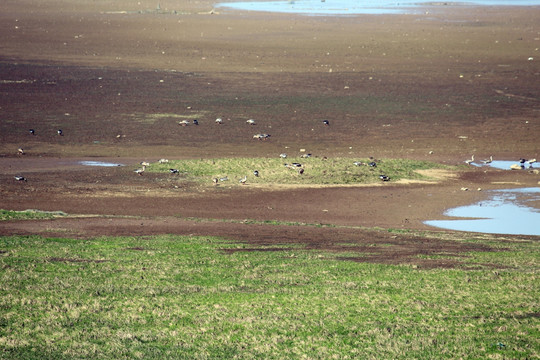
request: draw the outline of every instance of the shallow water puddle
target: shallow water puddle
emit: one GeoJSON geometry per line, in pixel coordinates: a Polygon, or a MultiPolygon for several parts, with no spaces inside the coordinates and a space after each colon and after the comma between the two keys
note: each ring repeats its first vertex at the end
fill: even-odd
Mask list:
{"type": "Polygon", "coordinates": [[[452,230],[499,234],[526,235],[540,235],[540,188],[533,188],[509,189],[490,191],[491,195],[490,199],[468,206],[464,206],[451,209],[443,213],[447,216],[469,218],[462,220],[435,220],[425,221],[424,223],[431,226],[452,230]]]}
{"type": "Polygon", "coordinates": [[[240,10],[303,14],[318,15],[343,15],[366,14],[395,14],[416,13],[420,13],[419,7],[441,7],[449,5],[454,6],[479,5],[490,6],[533,6],[540,5],[540,0],[474,0],[459,2],[441,2],[410,0],[401,0],[398,2],[389,0],[289,0],[287,1],[267,1],[220,3],[215,6],[218,7],[240,10]]]}
{"type": "MultiPolygon", "coordinates": [[[[492,162],[487,164],[481,163],[470,163],[475,166],[480,167],[486,166],[504,170],[511,170],[511,166],[514,165],[520,166],[520,165],[519,161],[501,160],[493,160],[492,162]]],[[[523,165],[523,169],[527,169],[535,167],[534,166],[534,164],[530,164],[526,161],[523,165]]]]}
{"type": "Polygon", "coordinates": [[[108,167],[125,166],[122,164],[118,163],[114,163],[98,161],[79,161],[79,164],[86,166],[95,166],[108,167]]]}

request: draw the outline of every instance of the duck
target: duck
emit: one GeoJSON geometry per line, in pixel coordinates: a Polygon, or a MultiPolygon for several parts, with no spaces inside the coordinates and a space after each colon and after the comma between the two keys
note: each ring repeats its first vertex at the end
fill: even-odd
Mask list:
{"type": "Polygon", "coordinates": [[[33,129],[29,129],[29,133],[32,135],[35,135],[35,130],[33,129]]]}
{"type": "Polygon", "coordinates": [[[385,181],[385,182],[390,180],[390,177],[386,175],[382,174],[378,176],[380,177],[379,178],[383,181],[385,181]]]}
{"type": "Polygon", "coordinates": [[[491,155],[489,159],[486,159],[480,161],[484,164],[488,164],[492,163],[493,159],[493,158],[491,155]]]}
{"type": "Polygon", "coordinates": [[[224,182],[224,181],[228,181],[229,180],[227,176],[219,178],[219,181],[224,182]]]}
{"type": "Polygon", "coordinates": [[[178,174],[179,172],[179,170],[177,169],[172,168],[168,170],[170,171],[169,172],[172,174],[178,174]]]}
{"type": "Polygon", "coordinates": [[[302,167],[302,164],[295,162],[294,162],[290,165],[297,167],[302,167]]]}
{"type": "Polygon", "coordinates": [[[18,181],[22,181],[26,182],[28,180],[25,177],[17,175],[18,176],[14,176],[15,180],[18,181]]]}
{"type": "Polygon", "coordinates": [[[193,122],[194,125],[199,125],[198,119],[194,119],[193,122]]]}
{"type": "Polygon", "coordinates": [[[323,120],[323,124],[326,126],[329,126],[329,120],[323,120]]]}
{"type": "Polygon", "coordinates": [[[63,130],[62,129],[59,129],[58,128],[57,133],[59,136],[63,136],[63,130]]]}
{"type": "Polygon", "coordinates": [[[253,172],[255,177],[259,177],[259,171],[258,170],[254,170],[254,172],[253,172]]]}
{"type": "Polygon", "coordinates": [[[304,168],[300,168],[298,171],[298,172],[301,176],[304,172],[304,168]]]}
{"type": "Polygon", "coordinates": [[[469,165],[473,162],[474,162],[474,153],[471,158],[471,159],[466,160],[465,163],[469,165]]]}

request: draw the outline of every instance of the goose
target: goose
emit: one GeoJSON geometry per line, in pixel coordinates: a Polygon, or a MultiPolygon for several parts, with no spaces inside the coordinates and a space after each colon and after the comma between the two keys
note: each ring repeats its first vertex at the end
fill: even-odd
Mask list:
{"type": "Polygon", "coordinates": [[[466,160],[465,163],[469,165],[474,161],[474,153],[471,158],[471,159],[466,160]]]}
{"type": "Polygon", "coordinates": [[[379,177],[382,181],[386,181],[384,182],[391,180],[389,179],[391,178],[386,175],[383,174],[379,175],[379,177]]]}
{"type": "Polygon", "coordinates": [[[489,164],[492,163],[493,159],[493,158],[491,155],[489,159],[486,159],[480,161],[485,164],[489,164]]]}
{"type": "Polygon", "coordinates": [[[510,164],[510,169],[513,170],[519,170],[523,169],[523,165],[516,164],[512,164],[511,166],[510,164]]]}
{"type": "Polygon", "coordinates": [[[172,168],[168,170],[170,171],[169,172],[172,174],[178,174],[179,172],[179,170],[177,169],[172,168]]]}
{"type": "Polygon", "coordinates": [[[29,133],[32,135],[35,135],[35,130],[33,129],[29,129],[29,133]]]}
{"type": "Polygon", "coordinates": [[[25,177],[21,176],[14,176],[15,180],[18,181],[22,181],[26,182],[27,180],[25,177]]]}
{"type": "Polygon", "coordinates": [[[63,130],[62,129],[59,129],[58,128],[57,133],[59,136],[63,136],[63,130]]]}
{"type": "Polygon", "coordinates": [[[216,124],[222,124],[223,122],[222,118],[217,118],[215,121],[216,124]]]}
{"type": "Polygon", "coordinates": [[[245,176],[238,181],[243,185],[245,185],[245,184],[247,181],[247,176],[245,176]]]}
{"type": "Polygon", "coordinates": [[[248,123],[250,125],[256,125],[256,123],[254,119],[249,119],[245,122],[248,123]]]}
{"type": "Polygon", "coordinates": [[[147,166],[143,165],[142,168],[136,169],[134,172],[140,176],[142,176],[145,171],[146,167],[147,166]]]}
{"type": "Polygon", "coordinates": [[[253,172],[255,177],[259,177],[259,171],[258,170],[254,170],[254,172],[253,172]]]}
{"type": "Polygon", "coordinates": [[[329,120],[323,120],[323,124],[327,126],[329,126],[329,120]]]}

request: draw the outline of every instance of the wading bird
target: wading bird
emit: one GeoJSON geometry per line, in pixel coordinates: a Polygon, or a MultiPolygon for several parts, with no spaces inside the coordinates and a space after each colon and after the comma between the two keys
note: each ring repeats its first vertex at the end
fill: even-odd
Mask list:
{"type": "Polygon", "coordinates": [[[471,159],[466,160],[465,163],[469,165],[474,161],[474,153],[471,158],[471,159]]]}
{"type": "Polygon", "coordinates": [[[486,159],[480,161],[485,164],[489,164],[492,163],[493,159],[493,158],[491,155],[489,159],[486,159]]]}

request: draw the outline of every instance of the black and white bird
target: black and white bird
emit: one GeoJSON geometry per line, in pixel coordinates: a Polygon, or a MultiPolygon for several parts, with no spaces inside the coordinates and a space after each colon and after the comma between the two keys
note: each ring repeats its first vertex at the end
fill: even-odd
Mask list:
{"type": "Polygon", "coordinates": [[[22,148],[18,148],[18,155],[25,155],[25,153],[23,149],[22,148]]]}
{"type": "Polygon", "coordinates": [[[465,163],[469,165],[473,162],[474,162],[474,153],[471,158],[472,159],[465,160],[465,163]]]}
{"type": "Polygon", "coordinates": [[[371,167],[377,167],[377,163],[373,161],[367,164],[371,167]]]}
{"type": "Polygon", "coordinates": [[[216,124],[223,124],[223,119],[221,118],[217,118],[215,121],[216,124]]]}
{"type": "Polygon", "coordinates": [[[253,172],[255,177],[259,177],[259,171],[258,170],[254,170],[254,172],[253,172]]]}
{"type": "Polygon", "coordinates": [[[528,160],[529,168],[532,168],[534,163],[536,162],[536,158],[532,159],[530,159],[528,160]]]}
{"type": "Polygon", "coordinates": [[[245,122],[248,123],[250,125],[256,125],[256,123],[254,119],[249,119],[245,122]]]}
{"type": "Polygon", "coordinates": [[[245,176],[238,181],[243,185],[245,185],[247,181],[247,176],[245,176]]]}
{"type": "Polygon", "coordinates": [[[15,180],[18,181],[22,181],[26,182],[28,180],[25,177],[17,175],[18,176],[14,176],[15,180]]]}
{"type": "Polygon", "coordinates": [[[323,124],[326,126],[329,126],[329,120],[323,120],[323,124]]]}
{"type": "Polygon", "coordinates": [[[172,174],[177,174],[180,172],[178,171],[180,170],[171,168],[170,170],[169,168],[169,172],[172,174]]]}
{"type": "Polygon", "coordinates": [[[136,169],[134,172],[140,176],[142,176],[145,171],[146,167],[147,166],[143,165],[142,168],[136,169]]]}
{"type": "Polygon", "coordinates": [[[281,153],[280,156],[280,158],[287,158],[287,154],[285,153],[281,153]]]}
{"type": "Polygon", "coordinates": [[[199,125],[198,119],[194,119],[193,122],[194,125],[199,125]]]}
{"type": "Polygon", "coordinates": [[[304,168],[300,168],[298,171],[298,172],[301,176],[304,172],[304,168]]]}
{"type": "Polygon", "coordinates": [[[35,135],[35,130],[33,129],[29,129],[29,133],[32,135],[35,135]]]}
{"type": "Polygon", "coordinates": [[[484,164],[488,164],[492,163],[493,159],[493,158],[491,155],[489,159],[486,159],[480,161],[484,164]]]}
{"type": "Polygon", "coordinates": [[[384,182],[391,180],[389,179],[391,178],[386,175],[383,174],[379,175],[379,177],[382,181],[386,181],[384,182]]]}
{"type": "Polygon", "coordinates": [[[302,167],[302,164],[295,162],[294,162],[290,165],[297,167],[302,167]]]}
{"type": "Polygon", "coordinates": [[[59,129],[58,128],[57,133],[59,136],[63,136],[63,130],[62,129],[59,129]]]}

